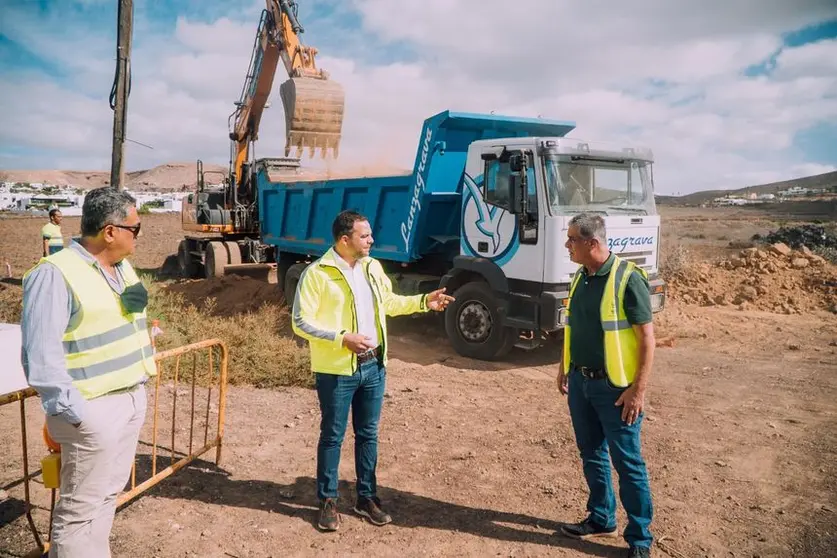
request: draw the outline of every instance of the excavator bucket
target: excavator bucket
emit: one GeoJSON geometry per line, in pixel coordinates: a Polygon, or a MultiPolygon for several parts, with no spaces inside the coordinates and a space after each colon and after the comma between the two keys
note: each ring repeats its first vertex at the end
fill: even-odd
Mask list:
{"type": "Polygon", "coordinates": [[[314,157],[316,150],[321,150],[322,158],[327,158],[330,149],[332,157],[337,159],[341,137],[344,108],[344,92],[342,86],[331,80],[308,77],[294,77],[280,85],[280,93],[286,118],[286,136],[285,157],[289,156],[291,148],[296,148],[296,157],[301,157],[303,149],[308,148],[310,156],[314,157]]]}

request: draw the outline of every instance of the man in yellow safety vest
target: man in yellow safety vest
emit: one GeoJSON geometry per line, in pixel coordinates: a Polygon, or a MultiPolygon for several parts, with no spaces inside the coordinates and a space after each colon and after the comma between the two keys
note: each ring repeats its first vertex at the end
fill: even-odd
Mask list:
{"type": "Polygon", "coordinates": [[[50,436],[61,446],[60,493],[55,509],[49,557],[86,558],[110,557],[109,536],[114,516],[116,499],[128,480],[146,410],[145,380],[157,373],[146,321],[147,292],[126,257],[133,253],[141,225],[133,197],[110,186],[90,191],[84,200],[79,242],[72,240],[67,248],[45,257],[25,274],[23,282],[22,345],[21,359],[29,385],[40,394],[50,436]]]}
{"type": "Polygon", "coordinates": [[[606,239],[605,222],[601,216],[582,213],[570,220],[566,244],[572,261],[581,265],[571,281],[568,306],[569,320],[564,333],[563,359],[557,379],[559,391],[568,397],[569,409],[589,491],[587,506],[588,515],[582,522],[563,526],[561,531],[567,536],[585,540],[596,537],[617,537],[616,502],[611,483],[610,459],[619,475],[619,495],[629,521],[623,535],[629,546],[627,556],[631,558],[648,558],[653,538],[649,529],[652,517],[652,499],[646,467],[641,452],[640,433],[645,395],[651,370],[655,344],[649,284],[644,270],[610,252],[606,239]]]}
{"type": "Polygon", "coordinates": [[[60,226],[62,219],[62,214],[59,209],[54,208],[49,211],[49,222],[42,227],[41,232],[43,247],[43,257],[46,257],[54,253],[63,249],[64,245],[62,233],[60,226]]]}

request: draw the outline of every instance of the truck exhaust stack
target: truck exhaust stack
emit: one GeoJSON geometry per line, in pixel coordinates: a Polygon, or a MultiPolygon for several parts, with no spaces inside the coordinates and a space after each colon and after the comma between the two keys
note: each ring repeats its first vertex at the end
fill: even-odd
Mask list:
{"type": "Polygon", "coordinates": [[[323,159],[328,158],[330,152],[332,159],[339,157],[339,146],[341,138],[344,109],[344,92],[341,85],[331,80],[312,77],[293,77],[280,85],[280,95],[284,108],[286,123],[286,136],[285,157],[289,156],[292,148],[296,149],[294,157],[300,158],[304,149],[308,149],[312,158],[319,149],[323,159]]]}

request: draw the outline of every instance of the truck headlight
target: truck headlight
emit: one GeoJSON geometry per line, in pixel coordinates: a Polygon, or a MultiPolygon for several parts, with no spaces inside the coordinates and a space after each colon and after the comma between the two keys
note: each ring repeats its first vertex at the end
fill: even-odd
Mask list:
{"type": "Polygon", "coordinates": [[[665,293],[657,293],[651,295],[651,305],[652,313],[658,312],[663,309],[665,301],[665,293]]]}
{"type": "Polygon", "coordinates": [[[556,312],[556,323],[560,326],[566,326],[568,322],[567,308],[563,307],[559,307],[556,312]]]}

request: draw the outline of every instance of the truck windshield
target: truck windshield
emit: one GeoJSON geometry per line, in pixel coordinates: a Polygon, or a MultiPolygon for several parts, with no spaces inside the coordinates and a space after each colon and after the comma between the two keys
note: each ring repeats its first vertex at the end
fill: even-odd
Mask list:
{"type": "Polygon", "coordinates": [[[599,159],[594,160],[560,155],[547,155],[544,159],[544,170],[551,214],[576,213],[588,210],[611,212],[624,211],[650,213],[654,211],[654,202],[650,162],[633,160],[614,161],[599,159]]]}

